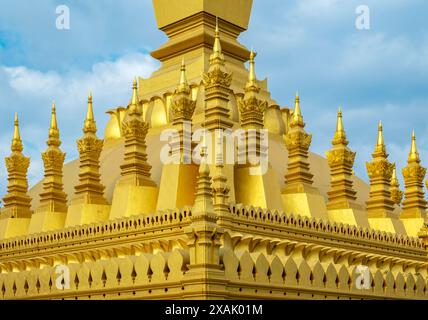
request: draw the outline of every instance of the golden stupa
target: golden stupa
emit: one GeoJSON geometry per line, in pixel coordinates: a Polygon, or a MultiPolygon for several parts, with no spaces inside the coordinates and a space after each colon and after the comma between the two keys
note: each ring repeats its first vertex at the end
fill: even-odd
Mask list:
{"type": "Polygon", "coordinates": [[[413,132],[407,168],[402,169],[406,190],[401,192],[397,177],[399,170],[389,160],[380,122],[371,162],[367,163],[370,186],[353,174],[355,152],[349,149],[345,131],[346,115],[339,108],[336,128],[332,128],[332,145],[325,158],[310,152],[312,135],[305,130],[304,99],[296,95],[293,109],[281,108],[269,93],[267,81],[256,78],[256,54],[237,42],[238,36],[247,29],[253,0],[153,0],[158,26],[170,39],[151,55],[162,63],[149,79],[134,79],[130,101],[108,112],[110,119],[101,139],[93,113],[94,103],[90,93],[82,137],[76,142],[80,158],[64,165],[65,154],[61,147],[60,127],[53,104],[46,150],[42,154],[45,178],[28,191],[27,170],[31,159],[25,157],[16,114],[11,153],[6,159],[8,174],[8,190],[0,216],[0,299],[332,299],[393,298],[426,299],[428,290],[428,227],[425,223],[427,204],[422,187],[426,171],[422,166],[413,132]],[[232,141],[232,161],[227,156],[227,137],[217,132],[241,132],[232,141]],[[204,133],[198,141],[188,140],[191,133],[203,129],[204,133]],[[250,161],[250,157],[269,160],[265,164],[250,161]],[[245,142],[248,149],[236,147],[238,141],[245,142]],[[166,164],[164,157],[176,159],[166,164]],[[176,133],[165,139],[165,132],[176,133]],[[247,160],[238,162],[236,156],[247,160]]]}

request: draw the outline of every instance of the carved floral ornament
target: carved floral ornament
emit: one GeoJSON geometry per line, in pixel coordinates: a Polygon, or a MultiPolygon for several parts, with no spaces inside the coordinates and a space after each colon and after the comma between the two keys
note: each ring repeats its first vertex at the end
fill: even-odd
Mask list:
{"type": "Polygon", "coordinates": [[[355,159],[356,153],[346,148],[341,148],[343,149],[334,149],[326,153],[329,165],[331,166],[335,165],[344,164],[351,166],[353,165],[355,159]]]}
{"type": "Polygon", "coordinates": [[[221,85],[229,88],[232,82],[232,74],[221,70],[220,66],[215,66],[214,68],[207,73],[203,73],[203,82],[206,87],[214,85],[221,85]]]}
{"type": "Polygon", "coordinates": [[[423,182],[424,178],[425,178],[426,172],[427,169],[422,167],[418,165],[419,166],[409,166],[402,169],[404,179],[407,180],[415,180],[419,182],[423,182]]]}
{"type": "Polygon", "coordinates": [[[23,154],[18,154],[14,153],[9,157],[5,158],[6,166],[8,172],[13,172],[26,173],[28,168],[30,164],[30,158],[28,158],[22,155],[23,154]]]}
{"type": "Polygon", "coordinates": [[[393,170],[395,168],[395,164],[390,163],[387,159],[382,159],[378,161],[374,161],[370,163],[366,163],[366,165],[369,177],[372,178],[382,177],[388,180],[390,180],[392,176],[393,170]]]}
{"type": "Polygon", "coordinates": [[[191,120],[193,114],[196,106],[196,101],[192,101],[189,97],[183,96],[177,96],[179,97],[175,97],[171,106],[171,111],[174,119],[181,118],[181,117],[186,120],[191,120]]]}
{"type": "Polygon", "coordinates": [[[92,153],[91,157],[95,158],[99,158],[98,157],[102,150],[103,146],[103,140],[99,139],[98,139],[94,136],[86,136],[81,139],[77,140],[77,145],[79,153],[92,153]]]}
{"type": "Polygon", "coordinates": [[[43,153],[42,152],[42,157],[44,164],[45,168],[57,170],[58,171],[62,171],[62,169],[66,154],[57,149],[50,149],[43,153]]]}
{"type": "Polygon", "coordinates": [[[123,122],[122,129],[125,136],[129,136],[134,137],[143,138],[147,135],[148,129],[148,124],[141,119],[139,118],[134,118],[130,119],[128,118],[123,122]]]}
{"type": "Polygon", "coordinates": [[[310,146],[312,139],[312,135],[307,133],[303,131],[291,131],[286,135],[285,136],[285,142],[288,148],[301,147],[306,150],[308,150],[310,146]]]}
{"type": "Polygon", "coordinates": [[[253,112],[263,117],[263,115],[268,106],[268,105],[267,101],[264,101],[259,99],[258,100],[256,96],[251,96],[250,98],[244,99],[240,101],[239,102],[240,110],[244,117],[245,112],[246,113],[253,112]]]}

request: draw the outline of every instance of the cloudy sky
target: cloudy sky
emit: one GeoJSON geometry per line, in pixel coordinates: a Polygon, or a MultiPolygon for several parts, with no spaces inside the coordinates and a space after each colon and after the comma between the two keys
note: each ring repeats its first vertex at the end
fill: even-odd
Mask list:
{"type": "MultiPolygon", "coordinates": [[[[382,119],[390,158],[400,168],[405,166],[412,128],[416,130],[420,152],[424,163],[428,165],[428,23],[426,17],[428,2],[424,0],[255,0],[249,30],[239,38],[242,43],[258,50],[257,71],[259,78],[269,77],[269,87],[274,98],[283,106],[292,104],[295,92],[299,91],[307,130],[314,134],[312,151],[322,154],[330,147],[338,105],[343,107],[345,124],[351,148],[357,151],[356,173],[367,180],[364,163],[369,159],[376,139],[377,122],[382,119]],[[355,27],[356,9],[360,5],[367,5],[370,10],[370,30],[360,30],[355,27]]],[[[148,53],[165,42],[165,35],[157,30],[151,0],[58,0],[11,0],[1,2],[0,18],[0,157],[8,156],[15,110],[19,113],[26,154],[32,157],[29,179],[32,184],[44,175],[40,154],[45,148],[51,103],[56,100],[63,145],[69,161],[77,156],[75,141],[81,134],[80,128],[85,114],[87,91],[93,90],[95,113],[99,128],[103,130],[108,118],[104,111],[129,100],[131,79],[136,75],[147,77],[158,65],[148,53]],[[61,31],[56,28],[56,7],[64,4],[70,8],[71,30],[61,31]]],[[[3,162],[0,166],[0,195],[6,191],[6,173],[3,162]]]]}

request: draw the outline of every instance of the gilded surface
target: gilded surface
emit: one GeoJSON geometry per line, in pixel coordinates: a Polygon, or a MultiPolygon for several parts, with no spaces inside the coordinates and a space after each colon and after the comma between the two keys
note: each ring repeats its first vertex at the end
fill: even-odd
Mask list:
{"type": "Polygon", "coordinates": [[[366,163],[371,189],[354,175],[352,170],[356,154],[349,149],[340,108],[331,147],[325,160],[309,152],[313,136],[306,131],[298,94],[293,109],[281,108],[270,96],[266,81],[258,81],[255,72],[255,53],[238,43],[237,37],[247,28],[252,1],[200,1],[194,6],[187,5],[190,0],[153,0],[159,26],[168,34],[168,42],[152,54],[162,61],[162,66],[148,79],[133,80],[131,102],[108,111],[111,117],[106,129],[104,139],[98,138],[90,94],[82,137],[77,141],[78,161],[65,166],[54,105],[49,129],[48,148],[42,155],[45,168],[41,201],[35,201],[35,214],[31,210],[27,178],[29,159],[24,156],[16,117],[11,156],[5,159],[9,177],[8,191],[0,216],[0,299],[352,299],[428,299],[428,227],[426,223],[426,204],[423,186],[426,170],[421,164],[414,133],[407,166],[402,171],[405,182],[405,200],[400,208],[402,196],[394,165],[389,161],[380,123],[372,162],[366,163]],[[269,148],[261,145],[259,133],[247,131],[244,140],[255,137],[252,147],[269,156],[266,174],[250,174],[250,166],[227,162],[225,156],[210,155],[201,147],[201,164],[185,163],[161,164],[159,135],[163,128],[177,129],[178,139],[166,143],[178,147],[179,153],[196,151],[196,143],[183,147],[186,121],[193,127],[205,127],[212,134],[217,129],[267,129],[269,148]],[[371,281],[369,289],[357,288],[360,265],[367,266],[371,281]],[[68,271],[69,288],[57,287],[58,266],[68,271]],[[78,176],[78,182],[73,186],[73,194],[64,192],[63,182],[75,181],[78,176]],[[243,64],[249,60],[249,71],[243,64]]]}

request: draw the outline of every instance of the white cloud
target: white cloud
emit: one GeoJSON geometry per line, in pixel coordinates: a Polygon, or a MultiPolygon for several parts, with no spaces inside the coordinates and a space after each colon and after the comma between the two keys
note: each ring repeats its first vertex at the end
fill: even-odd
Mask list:
{"type": "MultiPolygon", "coordinates": [[[[5,109],[5,104],[1,104],[2,112],[6,119],[12,121],[14,111],[20,111],[21,135],[24,141],[25,148],[24,153],[32,158],[29,173],[30,185],[38,181],[43,177],[43,164],[39,155],[46,147],[47,131],[49,112],[52,100],[56,100],[59,126],[63,143],[62,148],[67,154],[68,161],[77,156],[75,141],[81,134],[80,124],[82,123],[86,108],[87,92],[91,90],[94,96],[94,105],[100,136],[108,118],[104,113],[108,108],[127,103],[130,97],[132,81],[135,76],[148,77],[157,67],[157,62],[146,54],[136,53],[123,56],[113,61],[105,61],[97,63],[88,71],[73,69],[64,74],[53,71],[42,72],[22,66],[14,67],[0,66],[0,86],[10,89],[3,95],[0,91],[0,101],[10,100],[14,102],[5,109]]],[[[0,151],[2,158],[10,153],[9,149],[12,132],[12,122],[0,128],[0,151]]],[[[0,165],[0,177],[4,182],[7,175],[4,165],[0,165]]],[[[5,184],[0,183],[0,194],[6,193],[5,184]]]]}

